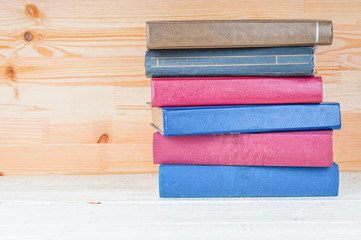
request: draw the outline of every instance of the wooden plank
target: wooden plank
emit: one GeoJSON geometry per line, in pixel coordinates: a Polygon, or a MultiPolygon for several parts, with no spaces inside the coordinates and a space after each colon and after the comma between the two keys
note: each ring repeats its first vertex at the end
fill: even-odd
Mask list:
{"type": "Polygon", "coordinates": [[[1,186],[0,193],[1,202],[0,239],[113,239],[117,237],[124,239],[208,239],[262,239],[266,237],[272,239],[306,239],[312,236],[318,239],[359,239],[361,235],[361,177],[360,173],[341,173],[340,197],[298,198],[240,198],[186,199],[159,199],[158,194],[157,174],[147,175],[69,176],[13,177],[0,177],[1,186]]]}
{"type": "Polygon", "coordinates": [[[55,2],[50,0],[36,1],[29,2],[25,0],[13,2],[5,2],[3,13],[1,16],[0,29],[8,29],[9,24],[15,28],[22,29],[31,26],[48,25],[56,28],[67,27],[72,28],[76,27],[81,28],[108,28],[124,26],[136,26],[142,24],[147,20],[162,20],[209,19],[264,18],[333,18],[342,23],[347,23],[360,17],[358,14],[361,8],[359,1],[355,0],[341,1],[343,0],[310,0],[306,1],[300,0],[292,0],[285,2],[281,0],[277,0],[270,2],[262,0],[248,1],[222,1],[210,2],[206,0],[185,0],[180,3],[176,1],[158,0],[150,2],[146,0],[122,1],[121,2],[112,0],[94,1],[79,0],[75,2],[68,0],[60,2],[55,2]],[[29,7],[30,3],[34,6],[29,7]],[[3,20],[9,20],[5,23],[3,20]]]}
{"type": "MultiPolygon", "coordinates": [[[[0,178],[1,187],[0,194],[1,204],[42,203],[70,203],[74,202],[81,203],[97,202],[102,203],[127,202],[133,201],[150,202],[159,201],[158,184],[158,174],[124,174],[116,175],[111,174],[107,175],[88,175],[44,176],[4,176],[0,178]]],[[[212,198],[202,199],[206,202],[211,204],[220,202],[225,203],[241,202],[245,203],[250,202],[282,202],[286,204],[294,202],[341,201],[347,202],[352,201],[361,201],[361,174],[358,172],[341,172],[340,177],[339,197],[308,197],[304,198],[292,197],[282,198],[278,197],[266,198],[212,198]]],[[[201,200],[189,198],[187,199],[178,199],[178,201],[193,203],[201,200]]],[[[177,201],[177,199],[162,199],[162,202],[172,202],[177,201]]]]}
{"type": "MultiPolygon", "coordinates": [[[[0,110],[1,116],[14,116],[31,112],[35,113],[39,116],[69,114],[88,114],[92,115],[99,114],[117,114],[117,109],[129,107],[144,107],[146,103],[151,101],[151,92],[149,86],[142,87],[140,86],[131,87],[117,86],[64,86],[60,87],[52,86],[44,86],[42,83],[37,86],[31,85],[25,86],[21,84],[17,84],[13,87],[5,86],[0,86],[0,110]]],[[[350,70],[341,73],[336,82],[329,76],[323,76],[324,101],[329,102],[340,102],[343,113],[361,113],[361,95],[359,92],[361,88],[361,82],[357,79],[361,75],[361,71],[350,70]]]]}
{"type": "MultiPolygon", "coordinates": [[[[120,27],[111,29],[107,28],[93,28],[90,30],[86,28],[75,28],[53,29],[48,27],[29,29],[26,32],[32,33],[32,40],[28,42],[24,38],[24,33],[17,30],[9,33],[9,29],[4,30],[0,30],[3,36],[0,40],[1,47],[0,52],[2,56],[9,59],[26,58],[58,58],[63,57],[82,58],[105,57],[103,58],[132,57],[143,57],[145,50],[145,42],[146,36],[145,21],[140,27],[120,27]]],[[[327,52],[329,60],[332,54],[346,53],[350,54],[354,54],[360,51],[359,35],[360,27],[356,20],[343,24],[333,19],[334,21],[334,41],[331,46],[319,46],[317,53],[319,54],[327,52]]]]}
{"type": "MultiPolygon", "coordinates": [[[[152,165],[152,136],[153,130],[145,119],[150,117],[149,111],[139,111],[139,116],[135,110],[128,110],[126,115],[113,118],[107,116],[99,117],[78,117],[63,117],[34,119],[30,118],[23,119],[9,118],[0,120],[0,142],[5,143],[0,145],[0,172],[5,175],[38,174],[98,174],[114,172],[132,172],[145,173],[154,172],[156,167],[152,165]],[[99,166],[94,166],[94,161],[103,161],[105,156],[92,155],[90,158],[89,153],[101,151],[99,149],[105,148],[108,154],[112,154],[112,160],[119,165],[109,165],[106,170],[99,166]],[[137,165],[138,169],[133,168],[131,162],[140,160],[145,161],[144,165],[137,165]],[[69,163],[79,166],[73,170],[69,163]],[[46,143],[59,144],[69,144],[67,145],[50,145],[46,143]],[[104,144],[96,144],[97,142],[106,143],[106,148],[104,144]]],[[[359,152],[361,147],[361,131],[359,127],[361,123],[361,113],[344,113],[342,117],[343,126],[341,131],[334,131],[334,161],[340,164],[340,171],[361,171],[361,164],[359,152]]]]}
{"type": "MultiPolygon", "coordinates": [[[[25,52],[23,56],[7,57],[6,51],[6,47],[0,49],[0,55],[5,56],[0,62],[0,79],[8,80],[0,82],[1,84],[28,84],[71,85],[110,85],[133,86],[145,86],[149,84],[144,75],[144,70],[145,38],[143,39],[142,45],[126,52],[113,49],[108,50],[110,45],[104,40],[99,40],[98,45],[104,44],[95,48],[91,46],[87,49],[78,46],[73,49],[69,49],[65,46],[51,45],[57,46],[55,50],[51,47],[46,48],[36,43],[26,43],[25,47],[15,45],[15,49],[20,49],[25,52]],[[57,51],[66,52],[66,54],[58,54],[57,51]],[[75,51],[82,49],[84,53],[75,51]],[[12,71],[9,75],[9,67],[12,71]],[[112,52],[106,55],[108,51],[112,52]]],[[[335,32],[334,43],[330,46],[322,46],[316,49],[316,69],[319,75],[326,76],[332,76],[336,81],[340,75],[346,71],[361,69],[361,61],[360,57],[361,49],[361,37],[358,33],[361,31],[361,27],[357,25],[343,25],[337,26],[335,23],[335,32]],[[336,35],[338,30],[340,35],[336,35]]],[[[3,44],[8,47],[13,39],[3,44]]],[[[141,30],[145,36],[145,27],[141,30]]],[[[69,39],[69,43],[75,40],[69,39]]],[[[82,43],[92,45],[93,43],[82,43]]]]}

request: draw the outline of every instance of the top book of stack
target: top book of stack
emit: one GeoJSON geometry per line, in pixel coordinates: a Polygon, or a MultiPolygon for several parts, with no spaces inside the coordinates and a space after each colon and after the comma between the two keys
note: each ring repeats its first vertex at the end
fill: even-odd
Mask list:
{"type": "Polygon", "coordinates": [[[332,30],[332,21],[326,20],[224,20],[220,21],[150,21],[146,23],[147,29],[147,40],[146,44],[148,49],[178,49],[201,48],[235,48],[258,47],[300,46],[331,45],[333,37],[332,30]]]}

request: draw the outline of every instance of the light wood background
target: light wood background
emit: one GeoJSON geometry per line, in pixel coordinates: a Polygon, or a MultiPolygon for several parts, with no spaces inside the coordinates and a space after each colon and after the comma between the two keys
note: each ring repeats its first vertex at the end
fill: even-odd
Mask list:
{"type": "Polygon", "coordinates": [[[157,174],[141,174],[70,176],[6,176],[0,178],[0,214],[0,240],[77,240],[81,239],[98,240],[130,239],[135,240],[177,240],[181,239],[202,240],[217,240],[221,239],[234,240],[244,239],[261,240],[303,240],[307,239],[324,240],[361,240],[361,173],[340,173],[339,197],[322,197],[222,198],[214,198],[196,199],[192,198],[164,199],[159,198],[157,174]]]}
{"type": "Polygon", "coordinates": [[[320,1],[296,0],[250,1],[140,0],[109,0],[13,1],[1,0],[0,17],[0,172],[4,175],[130,173],[157,172],[157,166],[152,164],[152,130],[149,126],[151,112],[145,102],[150,101],[150,81],[144,75],[145,31],[145,20],[235,19],[267,19],[302,18],[331,19],[334,23],[334,42],[332,46],[321,46],[317,48],[316,62],[318,74],[324,77],[324,100],[341,102],[342,114],[342,130],[334,133],[334,158],[342,171],[361,171],[361,0],[336,0],[320,1]],[[34,36],[30,42],[24,39],[24,32],[29,32],[34,36]]]}

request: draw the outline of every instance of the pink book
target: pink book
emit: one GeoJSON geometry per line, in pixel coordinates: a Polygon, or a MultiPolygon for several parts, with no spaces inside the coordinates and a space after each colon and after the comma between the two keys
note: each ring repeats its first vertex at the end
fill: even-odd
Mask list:
{"type": "Polygon", "coordinates": [[[332,148],[332,131],[305,131],[303,132],[281,132],[267,133],[245,134],[205,135],[183,136],[163,136],[157,132],[153,134],[153,159],[155,164],[207,165],[238,165],[261,166],[329,167],[331,167],[333,159],[332,148]]]}
{"type": "Polygon", "coordinates": [[[200,77],[198,78],[154,78],[151,80],[152,102],[152,106],[156,107],[171,106],[190,106],[213,105],[264,104],[301,103],[318,103],[322,102],[322,77],[200,77]]]}

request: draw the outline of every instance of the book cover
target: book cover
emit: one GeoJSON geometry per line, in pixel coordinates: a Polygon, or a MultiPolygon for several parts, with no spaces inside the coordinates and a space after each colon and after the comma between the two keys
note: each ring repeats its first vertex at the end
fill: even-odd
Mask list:
{"type": "Polygon", "coordinates": [[[146,44],[148,49],[168,49],[205,48],[226,48],[249,47],[291,46],[330,45],[333,37],[332,25],[332,21],[328,20],[304,20],[300,19],[294,20],[291,19],[287,20],[220,20],[186,21],[150,21],[146,22],[146,28],[147,34],[146,44]]]}
{"type": "Polygon", "coordinates": [[[305,197],[328,196],[338,196],[339,174],[338,166],[335,162],[332,167],[323,167],[319,168],[309,167],[268,167],[246,166],[211,166],[189,165],[160,165],[159,170],[159,191],[160,197],[169,198],[204,197],[305,197]]]}
{"type": "Polygon", "coordinates": [[[245,133],[268,132],[291,131],[318,130],[322,130],[341,129],[341,124],[340,107],[338,103],[323,103],[319,104],[291,104],[269,105],[238,105],[216,106],[180,107],[161,107],[163,108],[152,107],[152,118],[154,127],[165,136],[190,135],[197,135],[231,133],[245,133]]]}
{"type": "Polygon", "coordinates": [[[168,50],[147,50],[145,58],[145,69],[147,77],[193,77],[212,76],[216,77],[239,76],[312,76],[314,72],[314,47],[277,47],[273,48],[242,48],[220,49],[190,49],[168,50]]]}
{"type": "Polygon", "coordinates": [[[203,77],[201,78],[152,78],[151,83],[151,88],[152,106],[158,107],[169,106],[190,106],[223,105],[254,104],[270,104],[293,103],[318,103],[322,102],[322,77],[203,77]]]}
{"type": "Polygon", "coordinates": [[[304,131],[302,132],[281,132],[267,133],[245,134],[229,134],[207,135],[181,136],[163,136],[157,132],[153,134],[153,160],[155,164],[205,165],[234,165],[257,166],[282,166],[305,167],[331,167],[333,158],[332,154],[332,131],[304,131]]]}

